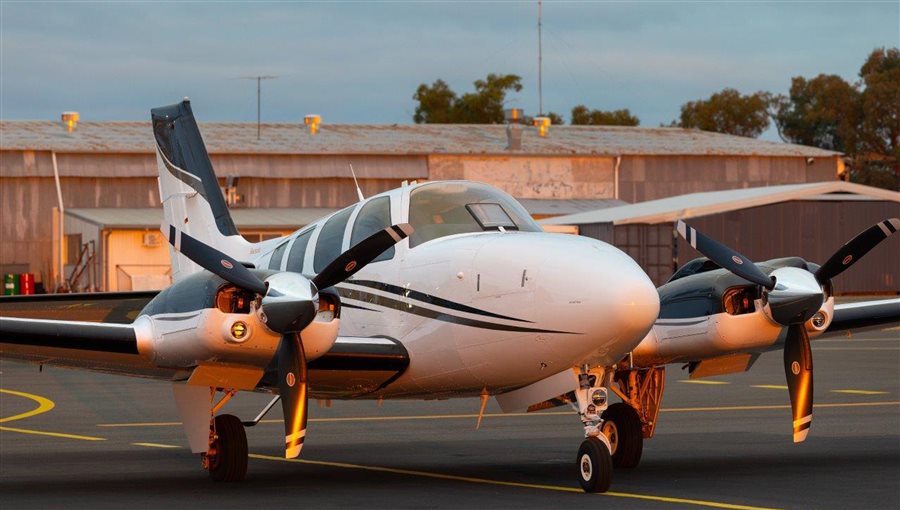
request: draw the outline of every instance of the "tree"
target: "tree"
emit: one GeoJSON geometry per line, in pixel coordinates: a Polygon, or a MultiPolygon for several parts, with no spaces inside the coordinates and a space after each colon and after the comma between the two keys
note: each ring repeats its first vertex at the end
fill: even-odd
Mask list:
{"type": "Polygon", "coordinates": [[[511,91],[522,91],[521,78],[513,74],[502,75],[491,73],[483,80],[474,81],[475,91],[458,97],[443,80],[438,79],[430,86],[421,83],[413,97],[418,102],[413,119],[417,123],[469,123],[480,124],[503,123],[506,94],[511,91]]]}
{"type": "Polygon", "coordinates": [[[551,125],[562,125],[566,123],[561,115],[551,111],[543,115],[551,119],[551,125]]]}
{"type": "Polygon", "coordinates": [[[631,114],[628,109],[623,109],[611,111],[595,110],[589,110],[585,105],[577,105],[571,109],[571,125],[605,125],[628,126],[638,126],[640,122],[639,118],[631,114]]]}
{"type": "Polygon", "coordinates": [[[855,182],[896,190],[900,189],[900,68],[900,51],[896,48],[879,48],[872,52],[860,69],[860,81],[852,85],[836,75],[821,75],[808,80],[802,77],[793,77],[789,95],[776,97],[773,102],[773,118],[784,141],[814,146],[845,153],[850,158],[850,179],[855,182]]]}
{"type": "Polygon", "coordinates": [[[859,132],[859,144],[854,163],[851,167],[851,180],[896,190],[900,187],[900,51],[896,48],[880,48],[873,51],[860,69],[860,77],[864,88],[860,95],[861,122],[859,132]]]}
{"type": "Polygon", "coordinates": [[[672,122],[672,126],[697,129],[748,137],[758,137],[769,125],[769,119],[768,108],[771,101],[771,95],[765,92],[759,92],[749,95],[743,95],[735,89],[726,88],[704,100],[689,101],[681,106],[680,120],[672,122]]]}
{"type": "Polygon", "coordinates": [[[848,153],[854,152],[857,141],[857,127],[860,119],[859,94],[855,87],[836,75],[821,74],[809,81],[802,77],[793,77],[788,97],[778,95],[773,102],[773,117],[780,135],[785,141],[848,153]]]}
{"type": "Polygon", "coordinates": [[[458,100],[456,95],[443,80],[437,79],[430,87],[423,83],[418,88],[413,98],[420,103],[416,108],[414,116],[414,120],[416,124],[427,123],[450,123],[454,122],[452,109],[458,100]]]}

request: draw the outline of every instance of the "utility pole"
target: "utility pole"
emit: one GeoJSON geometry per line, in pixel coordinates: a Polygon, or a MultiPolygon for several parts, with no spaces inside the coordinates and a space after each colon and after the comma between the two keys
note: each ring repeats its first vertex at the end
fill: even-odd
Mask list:
{"type": "Polygon", "coordinates": [[[537,4],[538,6],[538,40],[539,44],[538,53],[538,80],[539,102],[539,116],[543,116],[542,87],[542,1],[538,0],[537,4]]]}
{"type": "Polygon", "coordinates": [[[240,79],[245,79],[256,80],[257,84],[257,140],[261,140],[261,80],[270,80],[279,78],[281,76],[269,75],[258,75],[256,76],[245,76],[240,79]]]}

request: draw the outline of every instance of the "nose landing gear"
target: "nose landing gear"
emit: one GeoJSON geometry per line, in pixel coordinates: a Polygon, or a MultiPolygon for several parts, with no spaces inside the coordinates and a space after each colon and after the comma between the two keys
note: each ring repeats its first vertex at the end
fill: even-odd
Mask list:
{"type": "Polygon", "coordinates": [[[605,369],[598,374],[589,373],[589,367],[583,367],[579,377],[579,387],[575,392],[580,417],[584,426],[585,438],[579,449],[576,461],[579,474],[579,483],[585,492],[606,492],[611,485],[613,467],[612,454],[613,449],[608,438],[603,432],[603,421],[600,414],[607,408],[608,395],[606,389],[603,385],[605,369]]]}
{"type": "Polygon", "coordinates": [[[609,446],[604,440],[605,436],[589,437],[582,442],[578,452],[577,461],[580,475],[579,482],[584,491],[590,493],[605,492],[610,488],[613,466],[609,446]]]}

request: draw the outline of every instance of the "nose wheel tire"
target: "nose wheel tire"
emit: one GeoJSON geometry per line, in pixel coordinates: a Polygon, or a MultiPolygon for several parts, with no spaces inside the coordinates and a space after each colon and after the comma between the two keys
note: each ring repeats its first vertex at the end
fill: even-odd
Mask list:
{"type": "Polygon", "coordinates": [[[643,446],[643,433],[640,419],[636,411],[629,405],[621,402],[610,405],[602,414],[603,424],[600,431],[606,436],[610,443],[613,467],[622,468],[628,469],[637,467],[641,459],[643,446]]]}
{"type": "Polygon", "coordinates": [[[577,466],[579,474],[579,482],[584,491],[590,493],[605,492],[610,488],[613,467],[612,460],[609,450],[603,442],[595,437],[589,437],[582,442],[577,455],[577,466]]]}
{"type": "Polygon", "coordinates": [[[248,450],[246,434],[243,424],[235,415],[225,415],[215,416],[215,424],[216,438],[213,444],[213,454],[209,456],[209,473],[212,479],[219,482],[238,482],[245,478],[248,465],[248,450]]]}

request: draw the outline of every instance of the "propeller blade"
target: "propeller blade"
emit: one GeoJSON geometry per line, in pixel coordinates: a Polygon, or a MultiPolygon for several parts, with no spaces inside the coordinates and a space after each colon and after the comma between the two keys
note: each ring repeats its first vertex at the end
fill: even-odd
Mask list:
{"type": "Polygon", "coordinates": [[[320,272],[312,281],[318,289],[323,289],[337,284],[345,280],[360,270],[390,247],[412,234],[414,230],[410,224],[401,224],[388,227],[370,236],[341,254],[320,272]]]}
{"type": "Polygon", "coordinates": [[[803,442],[806,438],[812,421],[813,395],[813,373],[812,356],[809,338],[804,324],[792,324],[788,329],[784,350],[784,366],[791,403],[793,422],[793,443],[803,442]]]}
{"type": "Polygon", "coordinates": [[[771,290],[774,286],[773,280],[763,272],[748,258],[726,246],[704,235],[688,225],[680,219],[676,226],[677,231],[691,246],[720,266],[745,279],[771,290]]]}
{"type": "Polygon", "coordinates": [[[278,383],[284,417],[285,437],[285,458],[291,459],[299,456],[303,445],[307,426],[308,394],[308,380],[306,359],[300,334],[291,334],[282,337],[277,351],[278,383]]]}
{"type": "Polygon", "coordinates": [[[835,277],[855,263],[882,241],[900,229],[900,218],[890,218],[876,224],[862,232],[838,249],[815,273],[816,280],[822,284],[835,277]]]}
{"type": "Polygon", "coordinates": [[[222,252],[178,230],[170,224],[168,231],[161,229],[167,236],[169,243],[178,251],[200,266],[239,287],[261,294],[265,294],[267,289],[265,283],[251,272],[239,262],[222,252]]]}

